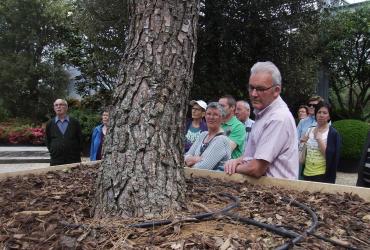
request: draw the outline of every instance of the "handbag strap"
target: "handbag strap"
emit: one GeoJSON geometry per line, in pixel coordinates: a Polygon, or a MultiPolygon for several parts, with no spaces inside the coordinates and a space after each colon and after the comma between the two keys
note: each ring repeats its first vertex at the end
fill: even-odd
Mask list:
{"type": "Polygon", "coordinates": [[[209,142],[205,143],[204,142],[204,141],[206,137],[205,136],[202,142],[200,155],[201,156],[206,149],[213,140],[215,138],[220,135],[223,135],[223,132],[220,132],[216,134],[209,142]]]}

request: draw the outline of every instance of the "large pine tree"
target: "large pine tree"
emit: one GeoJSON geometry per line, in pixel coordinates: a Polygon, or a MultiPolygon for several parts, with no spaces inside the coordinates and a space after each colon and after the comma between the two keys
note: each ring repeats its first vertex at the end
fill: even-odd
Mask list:
{"type": "Polygon", "coordinates": [[[122,62],[120,75],[114,94],[114,109],[111,115],[110,129],[104,144],[105,151],[97,183],[97,190],[95,211],[97,215],[142,216],[149,217],[159,215],[173,209],[181,209],[185,203],[185,184],[183,166],[183,146],[182,138],[187,101],[193,77],[193,65],[196,52],[197,39],[196,35],[199,7],[199,2],[191,0],[165,0],[151,1],[139,0],[129,2],[130,24],[126,50],[122,62]]]}

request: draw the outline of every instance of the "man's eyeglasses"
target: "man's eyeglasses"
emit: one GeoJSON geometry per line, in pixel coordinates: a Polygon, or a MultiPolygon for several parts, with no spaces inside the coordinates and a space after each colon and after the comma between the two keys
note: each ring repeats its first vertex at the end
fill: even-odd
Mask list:
{"type": "Polygon", "coordinates": [[[60,104],[54,104],[55,107],[60,106],[66,106],[66,104],[62,104],[64,103],[60,104]]]}
{"type": "Polygon", "coordinates": [[[315,108],[317,105],[318,104],[312,103],[308,103],[307,106],[310,107],[315,108]]]}
{"type": "Polygon", "coordinates": [[[262,87],[256,87],[249,85],[248,84],[248,88],[249,92],[253,92],[253,90],[256,90],[257,93],[261,93],[270,89],[276,86],[277,85],[273,85],[271,86],[266,88],[262,87]]]}

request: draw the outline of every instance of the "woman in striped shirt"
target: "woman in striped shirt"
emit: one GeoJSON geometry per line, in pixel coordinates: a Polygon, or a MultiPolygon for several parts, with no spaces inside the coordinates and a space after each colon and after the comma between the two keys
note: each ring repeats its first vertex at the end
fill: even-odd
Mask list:
{"type": "Polygon", "coordinates": [[[185,155],[185,162],[186,166],[191,167],[202,169],[215,170],[219,170],[223,171],[223,166],[224,162],[230,159],[231,155],[231,150],[228,138],[224,135],[221,126],[222,121],[226,114],[223,108],[219,103],[215,102],[211,102],[207,107],[205,117],[208,129],[208,131],[202,132],[197,140],[193,144],[189,150],[185,155]]]}

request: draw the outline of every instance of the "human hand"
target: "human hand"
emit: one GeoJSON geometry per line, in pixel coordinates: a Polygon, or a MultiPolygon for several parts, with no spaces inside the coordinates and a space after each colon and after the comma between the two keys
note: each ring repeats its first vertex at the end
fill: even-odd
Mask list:
{"type": "Polygon", "coordinates": [[[236,173],[237,166],[241,164],[242,163],[242,159],[232,159],[228,161],[227,161],[224,166],[224,172],[226,172],[226,173],[231,175],[232,174],[236,173]]]}
{"type": "Polygon", "coordinates": [[[322,137],[322,132],[321,134],[317,128],[316,127],[313,131],[315,141],[316,140],[320,140],[322,137]]]}
{"type": "Polygon", "coordinates": [[[201,156],[188,156],[187,158],[186,156],[185,163],[188,167],[191,167],[198,162],[199,162],[203,159],[202,158],[201,156]]]}
{"type": "Polygon", "coordinates": [[[307,142],[309,138],[308,135],[304,135],[300,140],[301,143],[306,143],[307,142]]]}

